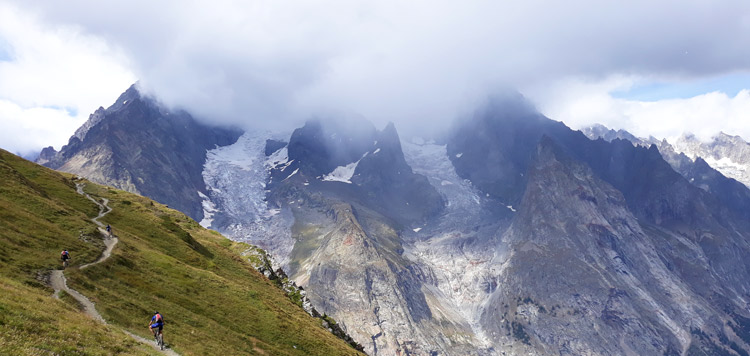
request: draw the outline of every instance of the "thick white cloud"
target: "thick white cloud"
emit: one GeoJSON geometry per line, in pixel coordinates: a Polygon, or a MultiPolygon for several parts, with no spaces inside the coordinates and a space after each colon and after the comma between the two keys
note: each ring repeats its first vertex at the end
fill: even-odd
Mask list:
{"type": "Polygon", "coordinates": [[[39,149],[56,142],[62,144],[66,142],[68,138],[82,122],[71,117],[67,111],[40,107],[30,108],[23,108],[12,102],[5,100],[0,100],[0,148],[11,150],[12,152],[24,155],[38,153],[39,149]]]}
{"type": "Polygon", "coordinates": [[[616,129],[624,129],[640,137],[674,138],[685,132],[690,132],[703,139],[707,140],[720,131],[750,139],[750,90],[745,89],[733,96],[717,91],[707,93],[688,98],[668,99],[652,101],[641,101],[615,97],[611,93],[626,88],[644,79],[613,77],[606,80],[594,82],[572,79],[558,83],[554,86],[541,89],[531,90],[541,104],[539,108],[547,116],[564,122],[573,128],[578,129],[598,123],[616,129]]]}
{"type": "Polygon", "coordinates": [[[8,57],[0,61],[0,146],[25,155],[46,145],[55,145],[58,149],[97,107],[113,102],[124,89],[135,80],[135,76],[128,70],[125,58],[99,37],[90,35],[77,26],[47,26],[31,14],[0,2],[0,36],[3,40],[8,57]]]}
{"type": "MultiPolygon", "coordinates": [[[[332,112],[362,115],[378,123],[393,119],[400,126],[435,127],[452,119],[498,87],[520,87],[542,107],[558,105],[554,99],[570,90],[555,83],[608,83],[609,78],[680,78],[703,77],[750,69],[750,2],[739,0],[712,2],[703,0],[631,1],[574,0],[563,2],[539,1],[401,1],[327,0],[296,2],[274,1],[126,1],[43,0],[31,2],[16,1],[18,7],[35,14],[51,29],[74,27],[76,36],[99,42],[108,48],[119,48],[128,59],[127,66],[146,88],[168,105],[182,106],[206,120],[245,126],[295,123],[314,115],[324,115],[332,112]],[[556,93],[544,93],[544,85],[560,88],[556,93]]],[[[110,103],[116,95],[112,95],[98,104],[110,103]]]]}

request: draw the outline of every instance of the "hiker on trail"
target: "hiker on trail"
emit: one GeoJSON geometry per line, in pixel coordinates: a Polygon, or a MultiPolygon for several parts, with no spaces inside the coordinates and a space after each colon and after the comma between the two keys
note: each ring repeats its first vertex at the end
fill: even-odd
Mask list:
{"type": "Polygon", "coordinates": [[[164,322],[163,318],[159,312],[155,311],[153,316],[150,321],[149,326],[150,329],[156,338],[157,333],[163,336],[163,328],[164,322]]]}
{"type": "Polygon", "coordinates": [[[111,237],[112,235],[112,229],[110,225],[109,224],[106,226],[106,230],[109,236],[111,237]]]}
{"type": "Polygon", "coordinates": [[[64,270],[67,267],[68,263],[69,260],[71,259],[70,254],[67,250],[68,249],[64,249],[61,253],[61,256],[62,266],[64,270]]]}

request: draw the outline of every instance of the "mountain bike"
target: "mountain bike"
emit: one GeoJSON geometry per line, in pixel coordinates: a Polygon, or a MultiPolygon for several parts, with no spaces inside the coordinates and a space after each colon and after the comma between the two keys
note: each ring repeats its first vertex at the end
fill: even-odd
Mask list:
{"type": "Polygon", "coordinates": [[[164,350],[163,334],[157,330],[154,335],[155,340],[160,349],[160,350],[164,350]]]}
{"type": "Polygon", "coordinates": [[[70,260],[66,259],[62,261],[62,268],[63,270],[67,268],[69,263],[68,261],[70,260]]]}

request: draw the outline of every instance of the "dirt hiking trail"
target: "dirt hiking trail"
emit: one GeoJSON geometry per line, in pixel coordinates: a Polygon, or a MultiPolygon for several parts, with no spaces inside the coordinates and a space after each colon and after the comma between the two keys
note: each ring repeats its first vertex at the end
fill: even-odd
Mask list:
{"type": "MultiPolygon", "coordinates": [[[[105,249],[101,256],[94,262],[82,265],[78,268],[84,269],[103,262],[109,258],[113,249],[119,240],[113,235],[106,231],[103,224],[98,220],[113,210],[108,205],[108,200],[102,197],[102,204],[83,191],[84,183],[76,183],[77,192],[92,201],[99,206],[99,213],[97,217],[91,219],[91,221],[98,225],[98,229],[104,239],[105,249]]],[[[84,312],[92,318],[106,325],[107,323],[101,315],[96,311],[94,303],[77,291],[68,287],[66,279],[62,270],[53,270],[50,276],[50,284],[55,291],[53,296],[59,299],[60,290],[68,293],[82,305],[84,312]]],[[[126,334],[137,341],[148,345],[164,354],[172,356],[179,356],[179,354],[170,349],[160,350],[154,341],[150,341],[125,330],[121,330],[126,334]]]]}

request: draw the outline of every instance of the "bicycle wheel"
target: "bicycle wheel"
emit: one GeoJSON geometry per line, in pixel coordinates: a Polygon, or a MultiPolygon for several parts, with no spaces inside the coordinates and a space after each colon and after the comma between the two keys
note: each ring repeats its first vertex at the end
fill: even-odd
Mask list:
{"type": "Polygon", "coordinates": [[[163,334],[159,334],[158,338],[158,342],[160,349],[160,350],[164,350],[163,334]]]}

